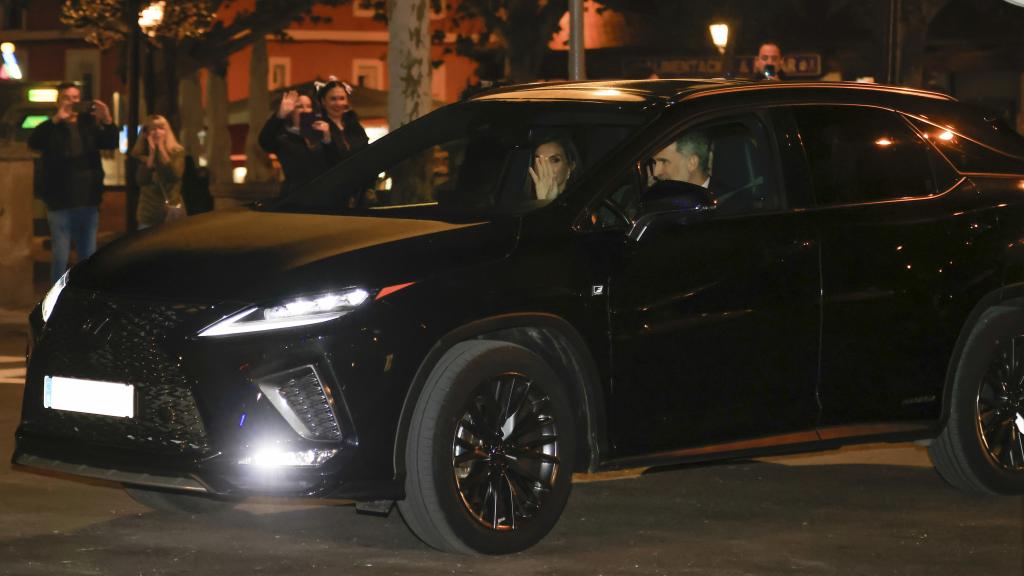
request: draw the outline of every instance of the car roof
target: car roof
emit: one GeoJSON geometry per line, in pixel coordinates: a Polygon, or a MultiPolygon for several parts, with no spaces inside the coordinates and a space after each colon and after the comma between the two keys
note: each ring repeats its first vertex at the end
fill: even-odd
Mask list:
{"type": "Polygon", "coordinates": [[[807,82],[759,82],[719,79],[645,79],[641,80],[611,80],[572,82],[550,82],[527,84],[497,88],[475,96],[470,100],[537,101],[561,101],[674,103],[722,93],[751,92],[790,92],[834,90],[838,93],[844,91],[861,95],[867,92],[883,95],[889,94],[939,100],[954,100],[949,95],[911,88],[864,83],[811,81],[807,82]]]}

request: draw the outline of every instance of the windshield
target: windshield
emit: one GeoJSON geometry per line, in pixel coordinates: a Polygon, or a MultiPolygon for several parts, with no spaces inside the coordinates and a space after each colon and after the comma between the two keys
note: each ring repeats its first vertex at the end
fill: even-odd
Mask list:
{"type": "Polygon", "coordinates": [[[645,122],[649,113],[625,110],[622,105],[579,102],[470,102],[443,108],[388,135],[299,191],[267,209],[274,211],[406,217],[478,216],[521,213],[541,207],[572,188],[589,168],[598,164],[645,122]]]}

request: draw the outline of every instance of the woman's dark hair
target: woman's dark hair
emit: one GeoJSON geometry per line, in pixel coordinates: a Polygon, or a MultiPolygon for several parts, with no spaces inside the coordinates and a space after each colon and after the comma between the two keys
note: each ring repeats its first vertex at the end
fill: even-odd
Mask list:
{"type": "Polygon", "coordinates": [[[543,144],[550,143],[555,143],[561,146],[565,153],[567,162],[574,168],[570,178],[577,172],[577,169],[581,167],[581,158],[577,148],[569,132],[559,129],[553,129],[549,130],[539,131],[531,137],[532,150],[534,151],[543,144]]]}
{"type": "Polygon", "coordinates": [[[316,93],[316,102],[322,105],[324,99],[330,91],[336,88],[341,88],[345,91],[347,95],[351,96],[352,92],[352,86],[345,82],[333,78],[323,85],[318,86],[316,93]]]}

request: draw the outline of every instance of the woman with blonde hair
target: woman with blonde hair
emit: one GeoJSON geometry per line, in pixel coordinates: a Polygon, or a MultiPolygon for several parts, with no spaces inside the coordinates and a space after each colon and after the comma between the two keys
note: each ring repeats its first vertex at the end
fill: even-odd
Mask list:
{"type": "Polygon", "coordinates": [[[138,161],[137,182],[140,188],[140,192],[136,216],[139,229],[147,228],[185,216],[185,210],[181,191],[185,162],[185,150],[178,142],[165,117],[158,115],[151,115],[145,119],[142,132],[132,151],[132,156],[138,161]]]}

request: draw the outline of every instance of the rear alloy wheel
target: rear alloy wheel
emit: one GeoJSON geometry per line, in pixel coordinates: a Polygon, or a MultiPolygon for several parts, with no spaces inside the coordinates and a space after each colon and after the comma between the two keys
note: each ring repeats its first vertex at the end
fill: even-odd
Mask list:
{"type": "Polygon", "coordinates": [[[232,510],[240,500],[213,496],[125,485],[125,491],[137,502],[155,511],[183,514],[211,514],[232,510]]]}
{"type": "Polygon", "coordinates": [[[1024,336],[1005,339],[1001,344],[990,369],[981,380],[975,403],[975,425],[987,456],[993,464],[1010,473],[1024,473],[1024,336]]]}
{"type": "Polygon", "coordinates": [[[489,341],[472,341],[456,345],[439,363],[428,381],[414,411],[407,447],[407,499],[398,505],[409,527],[429,546],[452,552],[498,554],[515,552],[531,546],[545,536],[555,524],[570,494],[575,438],[573,416],[567,396],[553,371],[534,353],[518,345],[489,341]]]}
{"type": "Polygon", "coordinates": [[[1007,307],[1001,314],[994,313],[969,340],[956,375],[946,427],[930,448],[930,454],[937,469],[944,478],[956,487],[974,492],[1011,494],[1024,493],[1024,336],[1020,334],[1024,313],[1007,307]]]}

